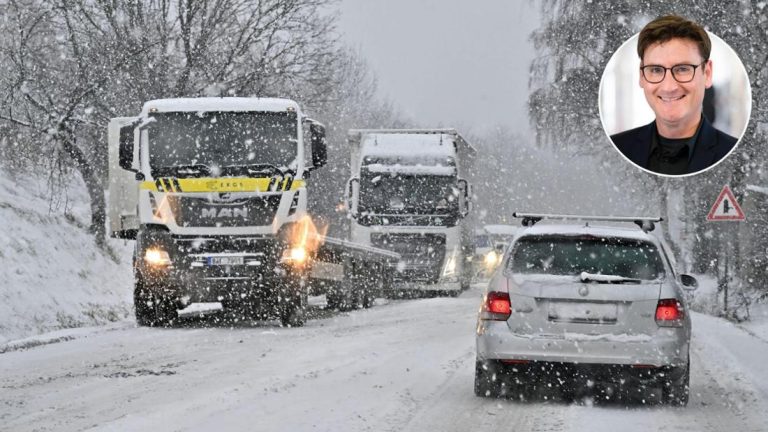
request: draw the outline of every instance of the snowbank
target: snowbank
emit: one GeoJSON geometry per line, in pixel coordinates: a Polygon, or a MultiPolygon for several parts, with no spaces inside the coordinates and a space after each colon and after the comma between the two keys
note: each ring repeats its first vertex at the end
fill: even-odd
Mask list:
{"type": "Polygon", "coordinates": [[[88,199],[79,177],[73,179],[66,198],[52,203],[47,197],[47,184],[45,180],[27,177],[12,179],[4,172],[0,172],[0,261],[4,270],[0,280],[0,344],[16,339],[54,330],[91,325],[126,319],[132,312],[132,278],[130,261],[131,245],[120,241],[108,241],[112,254],[98,248],[86,228],[90,218],[88,199]]]}

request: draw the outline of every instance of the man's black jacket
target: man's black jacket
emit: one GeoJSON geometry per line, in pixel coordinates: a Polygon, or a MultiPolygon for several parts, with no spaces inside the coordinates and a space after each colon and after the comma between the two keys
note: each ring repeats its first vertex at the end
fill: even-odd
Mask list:
{"type": "MultiPolygon", "coordinates": [[[[714,128],[703,115],[702,124],[692,157],[688,165],[688,173],[698,172],[714,164],[727,155],[739,140],[714,128]]],[[[629,159],[640,167],[647,169],[653,136],[657,133],[655,121],[647,125],[612,135],[611,139],[618,149],[629,159]]]]}

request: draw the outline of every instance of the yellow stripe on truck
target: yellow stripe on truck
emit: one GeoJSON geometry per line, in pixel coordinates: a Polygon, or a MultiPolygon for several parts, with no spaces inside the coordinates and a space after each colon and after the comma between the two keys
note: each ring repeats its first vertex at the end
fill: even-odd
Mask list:
{"type": "Polygon", "coordinates": [[[140,185],[140,189],[161,192],[261,192],[294,190],[305,186],[305,181],[301,179],[293,179],[290,177],[282,178],[278,177],[266,178],[203,178],[183,179],[163,177],[153,181],[143,181],[140,185]]]}

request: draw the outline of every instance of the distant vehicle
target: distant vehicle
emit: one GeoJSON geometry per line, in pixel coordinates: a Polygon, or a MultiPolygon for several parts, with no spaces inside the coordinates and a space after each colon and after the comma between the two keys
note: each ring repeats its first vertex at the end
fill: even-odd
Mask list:
{"type": "Polygon", "coordinates": [[[477,354],[474,390],[477,396],[524,398],[539,386],[558,386],[566,396],[576,396],[579,390],[595,383],[609,395],[632,394],[647,390],[657,391],[664,402],[677,405],[687,405],[690,368],[689,352],[691,324],[682,289],[695,289],[698,283],[692,276],[676,274],[664,245],[649,232],[658,218],[623,218],[530,214],[516,214],[527,228],[520,228],[505,253],[502,262],[503,269],[495,273],[488,286],[480,309],[476,337],[477,354]],[[636,222],[644,228],[593,226],[595,221],[636,222]],[[581,224],[533,225],[542,219],[581,220],[581,224]]]}
{"type": "Polygon", "coordinates": [[[476,279],[486,279],[490,277],[500,263],[504,250],[518,228],[510,225],[490,224],[476,230],[474,247],[475,245],[475,249],[473,259],[474,269],[473,274],[476,279]]]}
{"type": "Polygon", "coordinates": [[[399,253],[403,258],[391,272],[393,277],[389,295],[403,292],[440,291],[456,294],[468,288],[472,278],[471,257],[472,249],[472,230],[469,216],[471,208],[471,187],[467,179],[471,173],[476,151],[455,129],[387,129],[383,130],[350,130],[348,134],[351,174],[347,190],[347,208],[351,217],[350,240],[362,244],[367,244],[399,253]]]}

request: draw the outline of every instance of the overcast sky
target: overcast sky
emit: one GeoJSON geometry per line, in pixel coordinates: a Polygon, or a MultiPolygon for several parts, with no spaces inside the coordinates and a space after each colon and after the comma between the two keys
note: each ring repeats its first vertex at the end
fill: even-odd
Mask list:
{"type": "Polygon", "coordinates": [[[381,94],[391,100],[409,117],[423,126],[450,126],[480,132],[499,124],[527,132],[529,125],[526,112],[529,65],[534,53],[532,45],[527,38],[538,23],[538,9],[526,0],[341,0],[339,29],[347,43],[360,51],[378,77],[381,94]]]}

